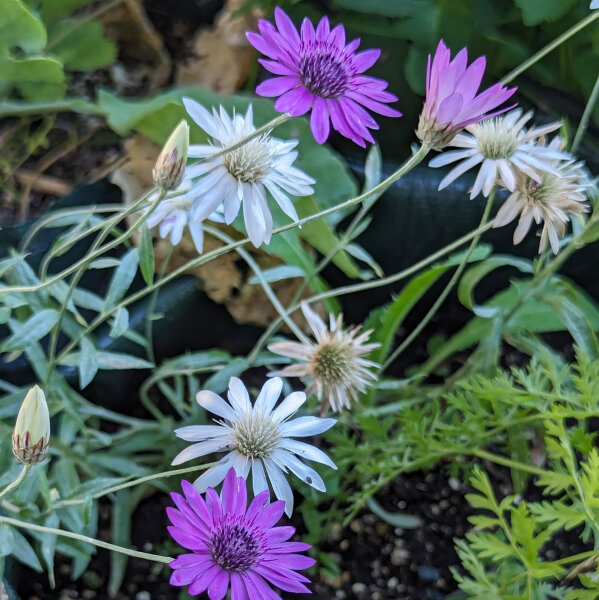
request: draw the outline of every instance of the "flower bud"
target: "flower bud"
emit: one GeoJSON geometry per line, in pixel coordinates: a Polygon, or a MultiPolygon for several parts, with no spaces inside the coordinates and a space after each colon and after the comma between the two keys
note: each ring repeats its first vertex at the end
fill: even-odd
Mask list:
{"type": "Polygon", "coordinates": [[[163,190],[172,190],[177,188],[182,180],[186,164],[189,144],[189,127],[186,121],[182,120],[171,134],[157,159],[153,172],[153,179],[156,186],[163,190]]]}
{"type": "Polygon", "coordinates": [[[18,414],[12,438],[13,454],[20,463],[32,465],[41,462],[47,454],[50,435],[50,418],[45,396],[40,387],[36,385],[29,390],[22,404],[18,414]]]}

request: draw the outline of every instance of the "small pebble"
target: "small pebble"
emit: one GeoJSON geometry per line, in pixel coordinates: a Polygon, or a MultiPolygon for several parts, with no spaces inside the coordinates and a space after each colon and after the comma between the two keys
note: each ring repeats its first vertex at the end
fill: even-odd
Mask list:
{"type": "Polygon", "coordinates": [[[139,591],[135,596],[135,600],[151,600],[151,594],[147,591],[139,591]]]}
{"type": "Polygon", "coordinates": [[[399,581],[397,577],[392,577],[387,581],[387,585],[388,589],[392,590],[398,587],[399,583],[399,581]]]}
{"type": "Polygon", "coordinates": [[[353,593],[355,594],[359,594],[364,592],[367,590],[367,586],[363,583],[359,582],[357,582],[353,584],[351,588],[353,593]]]}

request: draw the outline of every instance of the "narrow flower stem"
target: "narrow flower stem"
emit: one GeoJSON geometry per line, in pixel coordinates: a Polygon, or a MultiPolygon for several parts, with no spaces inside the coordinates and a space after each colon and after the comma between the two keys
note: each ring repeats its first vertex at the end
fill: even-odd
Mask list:
{"type": "MultiPolygon", "coordinates": [[[[382,366],[381,373],[405,350],[422,331],[430,321],[447,297],[459,279],[467,264],[483,233],[479,233],[472,240],[462,260],[446,286],[433,305],[412,332],[388,358],[382,366]]],[[[479,229],[486,225],[489,217],[495,194],[495,189],[494,187],[488,198],[479,227],[479,229]]]]}
{"type": "Polygon", "coordinates": [[[598,75],[582,116],[573,141],[570,150],[572,154],[576,153],[587,129],[590,119],[598,98],[599,98],[599,75],[598,75]]]}
{"type": "Polygon", "coordinates": [[[472,450],[469,454],[490,462],[529,473],[533,475],[542,476],[548,476],[552,474],[552,472],[529,464],[518,462],[490,452],[482,450],[472,450]]]}
{"type": "MultiPolygon", "coordinates": [[[[309,304],[330,298],[364,291],[392,284],[402,280],[414,274],[447,254],[452,252],[473,238],[491,229],[493,225],[492,221],[470,232],[411,266],[392,275],[380,279],[352,284],[317,294],[305,300],[309,304]]],[[[280,319],[273,322],[260,338],[248,356],[250,364],[255,360],[266,341],[281,323],[280,319]]],[[[290,314],[299,309],[301,304],[297,304],[286,310],[290,314]]]]}
{"type": "MultiPolygon", "coordinates": [[[[124,489],[132,487],[158,479],[171,477],[185,474],[207,469],[215,465],[217,463],[209,463],[198,466],[189,467],[161,472],[154,474],[134,479],[128,482],[113,486],[100,491],[91,496],[94,500],[124,489]]],[[[86,503],[86,498],[73,499],[61,501],[53,505],[47,512],[52,512],[64,507],[82,504],[86,503]]]]}
{"type": "MultiPolygon", "coordinates": [[[[231,250],[241,247],[251,241],[247,237],[232,243],[218,248],[185,263],[151,286],[146,286],[109,310],[97,316],[92,323],[81,332],[78,337],[67,344],[59,356],[58,361],[76,346],[81,338],[88,334],[112,315],[117,310],[137,301],[155,289],[175,279],[190,269],[197,267],[231,250]]],[[[366,192],[332,207],[277,228],[273,230],[273,235],[298,227],[333,213],[353,206],[381,193],[402,176],[404,166],[400,168],[386,179],[366,192]]],[[[11,292],[21,292],[36,291],[47,286],[49,282],[45,282],[35,286],[25,286],[0,288],[0,294],[11,292]]],[[[66,271],[52,279],[59,280],[66,271]]]]}
{"type": "Polygon", "coordinates": [[[11,483],[3,489],[0,493],[0,498],[2,498],[10,493],[14,490],[24,481],[28,474],[31,468],[31,464],[24,464],[22,469],[18,477],[11,483]]]}
{"type": "Polygon", "coordinates": [[[34,115],[38,116],[47,113],[52,113],[70,111],[85,114],[98,115],[102,115],[103,111],[96,103],[80,98],[67,98],[58,100],[51,100],[43,102],[37,102],[5,101],[0,102],[0,117],[21,116],[34,115]]]}
{"type": "Polygon", "coordinates": [[[537,62],[546,55],[558,47],[564,42],[584,28],[599,18],[599,11],[592,11],[590,14],[551,42],[509,73],[502,79],[502,83],[506,84],[510,82],[537,62]]]}
{"type": "Polygon", "coordinates": [[[0,516],[0,523],[5,523],[20,528],[47,533],[76,540],[130,556],[155,562],[168,564],[174,560],[172,557],[168,557],[137,551],[106,542],[87,536],[64,530],[42,526],[8,517],[0,516]]]}
{"type": "MultiPolygon", "coordinates": [[[[263,290],[280,317],[290,329],[303,343],[307,344],[311,343],[308,338],[290,317],[265,278],[259,266],[247,251],[240,247],[235,250],[250,267],[258,279],[263,290]]],[[[217,229],[209,226],[204,226],[205,231],[228,244],[234,242],[229,236],[217,229]]]]}

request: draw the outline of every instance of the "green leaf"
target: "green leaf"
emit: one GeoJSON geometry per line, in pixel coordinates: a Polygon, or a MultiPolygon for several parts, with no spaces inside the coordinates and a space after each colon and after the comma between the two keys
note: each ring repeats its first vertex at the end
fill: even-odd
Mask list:
{"type": "Polygon", "coordinates": [[[28,541],[17,529],[13,529],[12,533],[14,542],[13,556],[20,562],[38,572],[42,572],[43,569],[34,550],[28,541]]]}
{"type": "Polygon", "coordinates": [[[12,554],[14,547],[14,528],[4,523],[0,523],[0,557],[8,556],[12,554]]]}
{"type": "Polygon", "coordinates": [[[232,377],[241,375],[246,369],[248,365],[246,358],[236,357],[230,361],[227,365],[210,377],[204,384],[204,388],[219,394],[223,393],[228,388],[229,380],[232,377]]]}
{"type": "Polygon", "coordinates": [[[121,261],[118,259],[110,257],[101,257],[91,262],[88,269],[100,269],[117,267],[121,261]]]}
{"type": "MultiPolygon", "coordinates": [[[[306,276],[304,270],[300,267],[292,265],[282,265],[263,270],[262,273],[263,278],[266,282],[270,283],[287,279],[306,276]]],[[[254,274],[247,282],[251,284],[259,284],[259,278],[254,274]]]]}
{"type": "MultiPolygon", "coordinates": [[[[364,184],[362,189],[362,193],[365,193],[371,190],[379,184],[383,180],[382,165],[382,156],[379,146],[375,143],[369,150],[367,154],[364,166],[364,184]]],[[[370,206],[382,195],[383,190],[364,201],[364,205],[370,206]]]]}
{"type": "Polygon", "coordinates": [[[46,44],[46,31],[41,21],[33,15],[29,8],[20,0],[0,0],[0,13],[2,16],[0,22],[0,50],[17,46],[26,52],[38,52],[42,50],[46,44]]]}
{"type": "Polygon", "coordinates": [[[108,66],[113,63],[117,55],[117,49],[114,43],[105,37],[102,26],[97,21],[88,21],[75,26],[78,22],[74,20],[60,21],[50,32],[51,38],[61,38],[52,46],[52,53],[62,61],[66,70],[73,71],[83,71],[99,69],[108,66]]]}
{"type": "MultiPolygon", "coordinates": [[[[120,546],[127,547],[131,546],[131,495],[130,490],[125,489],[116,493],[113,503],[111,525],[112,535],[112,539],[114,543],[120,546]]],[[[108,586],[108,593],[110,597],[115,597],[120,588],[124,577],[127,564],[127,555],[115,552],[111,552],[110,557],[110,572],[108,586]]]]}
{"type": "Polygon", "coordinates": [[[515,4],[521,9],[524,24],[528,26],[534,26],[546,21],[555,21],[565,14],[576,4],[576,0],[544,0],[540,2],[537,0],[515,0],[515,4]]]}
{"type": "Polygon", "coordinates": [[[3,352],[20,349],[28,345],[41,339],[50,332],[59,320],[59,315],[58,311],[51,309],[45,309],[36,313],[24,322],[11,321],[14,332],[4,343],[1,348],[3,352]]]}
{"type": "Polygon", "coordinates": [[[109,333],[109,337],[116,338],[123,335],[127,332],[129,325],[129,313],[127,309],[123,307],[119,307],[114,315],[111,329],[109,333]]]}
{"type": "Polygon", "coordinates": [[[151,235],[148,227],[146,223],[143,223],[140,233],[138,249],[140,270],[145,281],[148,286],[153,283],[155,268],[155,259],[153,245],[151,235]]]}
{"type": "Polygon", "coordinates": [[[122,257],[119,265],[113,274],[106,296],[104,308],[107,311],[115,307],[118,302],[124,297],[132,282],[137,272],[138,264],[138,253],[137,248],[132,248],[122,257]]]}
{"type": "MultiPolygon", "coordinates": [[[[116,370],[143,369],[152,368],[153,364],[143,359],[130,355],[122,353],[117,353],[101,351],[97,351],[97,363],[98,369],[107,370],[116,370]]],[[[78,366],[81,360],[81,356],[80,352],[72,352],[61,359],[60,364],[67,366],[78,366]]]]}
{"type": "Polygon", "coordinates": [[[87,337],[83,337],[80,343],[79,381],[80,389],[84,389],[94,378],[98,369],[98,354],[93,342],[87,337]]]}
{"type": "Polygon", "coordinates": [[[7,52],[0,49],[0,80],[10,83],[15,83],[19,84],[30,83],[37,85],[44,83],[55,84],[62,84],[64,81],[64,75],[62,63],[58,59],[47,57],[28,57],[16,59],[10,56],[7,52]]]}

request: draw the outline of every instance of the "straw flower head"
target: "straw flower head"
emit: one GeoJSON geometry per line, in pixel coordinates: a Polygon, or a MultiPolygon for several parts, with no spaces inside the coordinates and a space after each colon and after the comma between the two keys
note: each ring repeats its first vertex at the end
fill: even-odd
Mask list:
{"type": "Polygon", "coordinates": [[[372,330],[361,332],[360,326],[343,329],[342,314],[336,318],[331,314],[328,328],[323,320],[311,309],[307,303],[303,302],[300,307],[315,337],[315,343],[280,342],[269,345],[269,350],[276,354],[301,361],[269,374],[269,376],[304,377],[310,382],[305,392],[309,395],[315,393],[322,404],[324,411],[329,404],[334,411],[340,411],[345,408],[349,409],[352,401],[357,401],[358,394],[364,392],[370,384],[376,380],[376,376],[371,369],[379,365],[363,357],[381,345],[377,343],[367,343],[372,330]]]}
{"type": "MultiPolygon", "coordinates": [[[[514,244],[521,243],[534,222],[538,225],[543,224],[538,252],[544,251],[548,240],[554,253],[559,253],[560,239],[566,234],[566,225],[572,215],[576,215],[590,211],[586,202],[589,183],[583,170],[583,163],[577,162],[573,157],[568,160],[555,160],[551,162],[553,170],[542,174],[541,181],[536,181],[524,173],[518,173],[513,192],[499,210],[495,219],[494,227],[504,226],[520,215],[520,219],[514,233],[514,244]]],[[[564,151],[565,142],[557,135],[546,147],[558,152],[564,151]]],[[[540,145],[545,147],[545,140],[541,140],[540,145]]]]}

